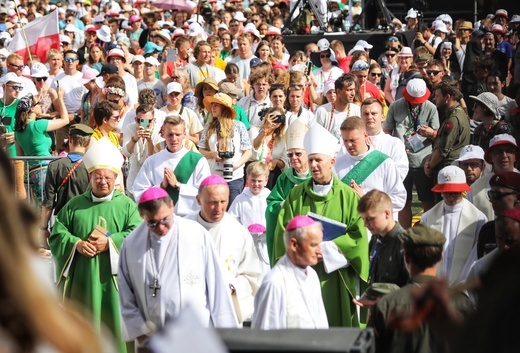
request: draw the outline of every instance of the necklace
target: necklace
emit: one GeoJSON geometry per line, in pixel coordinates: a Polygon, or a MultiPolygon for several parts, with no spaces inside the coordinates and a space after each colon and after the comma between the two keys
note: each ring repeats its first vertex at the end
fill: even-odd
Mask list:
{"type": "MultiPolygon", "coordinates": [[[[152,291],[152,297],[156,297],[157,291],[161,289],[159,282],[159,277],[163,269],[167,259],[163,259],[162,263],[161,263],[158,271],[156,270],[155,251],[151,246],[151,235],[149,230],[148,235],[148,246],[150,254],[150,259],[152,271],[153,279],[153,284],[148,286],[152,291]]],[[[173,239],[171,239],[166,250],[165,254],[169,254],[171,245],[173,243],[173,239]]]]}

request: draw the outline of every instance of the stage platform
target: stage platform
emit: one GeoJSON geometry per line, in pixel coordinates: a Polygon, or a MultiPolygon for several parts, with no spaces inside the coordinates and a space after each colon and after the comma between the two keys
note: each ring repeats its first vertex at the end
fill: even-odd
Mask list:
{"type": "MultiPolygon", "coordinates": [[[[391,33],[390,31],[363,31],[358,33],[342,34],[301,35],[284,35],[285,45],[289,52],[291,53],[298,50],[304,50],[305,45],[311,42],[315,43],[322,38],[327,38],[330,42],[336,39],[341,40],[345,46],[347,52],[353,47],[358,40],[365,40],[374,46],[370,56],[375,59],[384,50],[386,42],[391,33]]],[[[397,34],[403,44],[409,46],[413,40],[415,35],[414,31],[406,31],[397,34]]]]}

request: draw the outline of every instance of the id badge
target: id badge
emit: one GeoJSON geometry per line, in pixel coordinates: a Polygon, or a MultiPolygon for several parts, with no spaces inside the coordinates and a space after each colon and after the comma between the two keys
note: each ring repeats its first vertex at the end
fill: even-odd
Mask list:
{"type": "Polygon", "coordinates": [[[406,136],[406,137],[408,144],[413,152],[416,153],[425,148],[426,147],[424,143],[426,139],[426,138],[421,136],[415,132],[414,132],[406,136]]]}

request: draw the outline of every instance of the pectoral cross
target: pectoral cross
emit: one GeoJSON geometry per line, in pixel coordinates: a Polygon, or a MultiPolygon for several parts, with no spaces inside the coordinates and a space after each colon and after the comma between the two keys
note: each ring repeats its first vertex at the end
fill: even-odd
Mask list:
{"type": "Polygon", "coordinates": [[[151,284],[149,287],[153,292],[152,293],[152,297],[156,297],[156,294],[157,290],[161,289],[161,286],[160,286],[157,278],[155,278],[152,286],[151,284]]]}

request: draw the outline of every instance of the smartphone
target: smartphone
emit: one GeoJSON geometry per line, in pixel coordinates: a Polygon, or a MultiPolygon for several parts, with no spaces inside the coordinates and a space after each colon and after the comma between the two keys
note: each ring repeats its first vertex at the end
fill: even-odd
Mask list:
{"type": "Polygon", "coordinates": [[[312,65],[313,65],[311,61],[308,61],[306,65],[307,66],[306,68],[305,75],[308,76],[310,75],[312,69],[312,65]]]}
{"type": "Polygon", "coordinates": [[[150,119],[139,119],[139,125],[145,129],[148,129],[150,123],[150,119]]]}
{"type": "Polygon", "coordinates": [[[169,49],[168,50],[168,54],[166,60],[168,62],[175,62],[177,59],[177,49],[175,48],[171,48],[169,49]]]}

